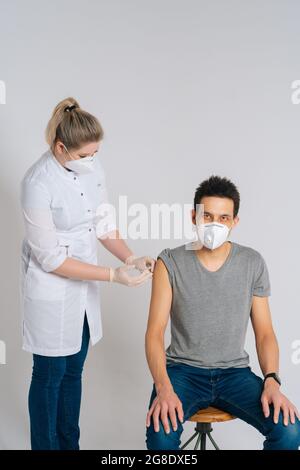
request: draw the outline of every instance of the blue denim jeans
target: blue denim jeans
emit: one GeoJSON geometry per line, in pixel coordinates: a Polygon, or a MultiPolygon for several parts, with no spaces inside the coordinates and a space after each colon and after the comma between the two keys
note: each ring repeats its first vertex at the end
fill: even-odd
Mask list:
{"type": "Polygon", "coordinates": [[[28,402],[30,419],[31,445],[32,450],[79,450],[79,439],[80,433],[79,424],[79,420],[81,397],[81,379],[84,362],[87,354],[89,342],[89,330],[87,318],[85,314],[83,330],[81,350],[75,354],[67,356],[50,357],[33,354],[33,365],[32,378],[29,393],[28,402]]]}
{"type": "MultiPolygon", "coordinates": [[[[294,425],[289,422],[287,426],[283,424],[283,417],[281,411],[277,425],[273,421],[274,406],[270,405],[270,414],[267,419],[263,413],[260,399],[263,389],[263,380],[252,371],[250,367],[223,369],[219,368],[207,369],[174,362],[167,366],[167,372],[175,392],[178,396],[182,403],[185,421],[200,409],[212,406],[228,412],[255,427],[260,433],[266,437],[263,444],[263,450],[297,450],[300,443],[300,421],[296,416],[294,425]]],[[[174,431],[169,417],[170,433],[165,433],[161,420],[158,433],[154,430],[152,418],[151,424],[146,430],[146,444],[148,450],[160,450],[179,449],[181,442],[180,437],[184,428],[177,417],[177,430],[174,431]]],[[[156,395],[156,390],[153,383],[153,387],[148,409],[149,409],[156,395]]]]}

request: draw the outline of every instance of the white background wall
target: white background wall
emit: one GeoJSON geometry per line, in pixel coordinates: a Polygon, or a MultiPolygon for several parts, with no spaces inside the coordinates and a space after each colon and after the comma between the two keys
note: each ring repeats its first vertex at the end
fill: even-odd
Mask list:
{"type": "MultiPolygon", "coordinates": [[[[292,362],[292,341],[300,339],[299,300],[299,137],[300,107],[291,103],[291,83],[300,77],[299,55],[300,51],[299,2],[290,0],[214,1],[186,0],[93,0],[11,1],[0,0],[0,80],[4,80],[7,88],[6,105],[0,105],[1,271],[1,295],[0,338],[7,344],[7,365],[0,365],[0,449],[22,449],[30,447],[27,402],[32,360],[31,355],[21,350],[20,306],[18,290],[20,246],[23,235],[23,227],[19,204],[19,183],[26,170],[47,148],[44,139],[44,130],[54,106],[65,97],[74,96],[83,107],[100,118],[106,134],[100,155],[105,168],[112,202],[117,203],[119,195],[128,195],[128,203],[191,203],[196,185],[213,173],[229,177],[238,185],[242,197],[239,226],[231,239],[259,250],[267,261],[272,283],[271,308],[281,350],[281,375],[284,383],[283,390],[299,407],[299,365],[292,362]]],[[[90,350],[84,373],[84,387],[81,417],[81,449],[145,449],[145,418],[152,385],[144,354],[144,340],[151,286],[150,282],[136,290],[117,285],[102,284],[102,303],[104,338],[90,350]]],[[[215,424],[214,436],[223,449],[261,449],[263,437],[246,423],[237,421],[215,424]]],[[[149,254],[155,257],[164,248],[182,244],[178,239],[127,241],[137,254],[149,254]]],[[[247,347],[254,372],[259,373],[252,333],[248,332],[247,347]]],[[[103,264],[117,266],[119,262],[99,246],[103,264]]],[[[193,430],[193,424],[187,422],[183,436],[185,440],[193,430]]]]}

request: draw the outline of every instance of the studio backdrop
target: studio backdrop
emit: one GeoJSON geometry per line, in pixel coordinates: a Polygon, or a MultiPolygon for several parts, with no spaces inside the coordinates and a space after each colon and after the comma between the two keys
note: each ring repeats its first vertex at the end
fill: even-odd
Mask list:
{"type": "MultiPolygon", "coordinates": [[[[30,449],[27,398],[32,366],[32,354],[22,351],[19,282],[20,250],[24,232],[20,203],[20,182],[26,170],[47,150],[44,131],[53,109],[60,100],[73,95],[82,107],[98,117],[106,133],[98,154],[106,173],[110,201],[115,205],[122,234],[135,254],[155,256],[163,249],[185,243],[185,236],[171,220],[169,233],[151,228],[151,208],[155,205],[192,205],[195,188],[211,174],[229,177],[238,187],[241,195],[240,224],[232,234],[232,240],[258,250],[264,257],[268,265],[272,290],[270,301],[274,326],[280,346],[280,371],[284,392],[299,407],[300,338],[299,261],[299,141],[300,109],[298,91],[300,76],[300,3],[295,0],[257,0],[251,1],[223,0],[106,0],[62,0],[42,1],[0,0],[0,89],[1,285],[0,336],[1,344],[0,387],[0,449],[30,449]],[[141,208],[146,211],[149,224],[138,237],[131,236],[130,227],[141,208]]],[[[151,281],[135,289],[103,282],[101,286],[101,309],[103,321],[103,338],[95,347],[91,347],[84,372],[81,417],[81,449],[145,449],[145,419],[153,382],[145,359],[144,342],[151,289],[151,281]]],[[[263,436],[239,419],[214,425],[214,437],[223,449],[256,449],[262,447],[263,436]]],[[[246,344],[252,369],[260,375],[253,334],[249,328],[246,344]]],[[[121,264],[99,245],[100,264],[115,266],[121,264]]],[[[186,422],[183,441],[191,434],[194,425],[186,422]]],[[[171,338],[167,329],[166,348],[171,338]]]]}

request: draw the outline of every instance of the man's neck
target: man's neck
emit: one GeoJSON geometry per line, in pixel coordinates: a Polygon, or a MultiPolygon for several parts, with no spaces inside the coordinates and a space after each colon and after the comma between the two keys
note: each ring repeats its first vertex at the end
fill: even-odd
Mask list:
{"type": "Polygon", "coordinates": [[[209,269],[213,270],[217,269],[224,263],[230,252],[231,248],[231,242],[227,241],[219,247],[213,250],[211,250],[204,246],[200,249],[196,251],[198,257],[205,266],[209,269]]]}

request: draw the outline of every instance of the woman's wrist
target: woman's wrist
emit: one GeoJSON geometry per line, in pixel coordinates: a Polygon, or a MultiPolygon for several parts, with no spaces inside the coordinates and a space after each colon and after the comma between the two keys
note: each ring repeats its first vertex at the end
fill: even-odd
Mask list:
{"type": "Polygon", "coordinates": [[[109,277],[108,281],[111,282],[113,281],[114,275],[114,269],[110,267],[109,270],[109,277]]]}
{"type": "Polygon", "coordinates": [[[106,281],[110,282],[111,280],[111,270],[113,270],[113,268],[101,266],[98,266],[98,270],[99,274],[97,277],[97,280],[100,281],[106,281]]]}
{"type": "Polygon", "coordinates": [[[136,258],[136,256],[132,253],[131,255],[127,256],[125,260],[124,261],[125,264],[131,264],[134,258],[136,258]]]}

